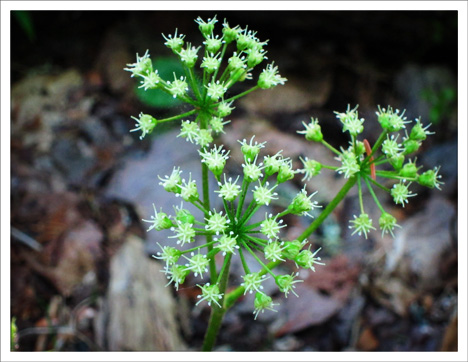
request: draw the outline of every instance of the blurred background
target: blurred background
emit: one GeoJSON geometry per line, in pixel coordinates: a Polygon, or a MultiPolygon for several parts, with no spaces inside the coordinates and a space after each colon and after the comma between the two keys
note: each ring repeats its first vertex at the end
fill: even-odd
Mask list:
{"type": "MultiPolygon", "coordinates": [[[[11,312],[18,329],[15,348],[24,351],[130,351],[199,350],[210,312],[203,304],[196,307],[196,280],[188,279],[178,293],[168,286],[159,263],[152,256],[166,241],[167,233],[146,232],[141,220],[152,214],[152,202],[170,212],[176,200],[162,193],[157,176],[168,174],[175,165],[197,176],[200,167],[194,147],[177,136],[177,124],[161,126],[140,142],[131,117],[143,112],[160,118],[184,111],[182,105],[160,94],[137,90],[137,84],[123,68],[148,49],[157,69],[168,78],[180,71],[161,34],[174,34],[175,27],[195,46],[203,40],[193,19],[218,16],[218,34],[223,20],[257,31],[260,40],[268,40],[268,62],[274,61],[287,83],[272,90],[255,92],[238,102],[225,133],[218,141],[233,148],[239,140],[256,134],[259,141],[269,141],[268,152],[283,150],[296,161],[305,155],[335,165],[332,155],[295,133],[312,117],[318,117],[326,140],[337,148],[348,143],[333,112],[359,105],[360,116],[366,118],[364,137],[372,144],[381,132],[375,114],[378,105],[404,109],[409,120],[421,116],[423,124],[433,123],[430,130],[436,132],[425,143],[417,162],[427,168],[442,164],[443,191],[412,187],[417,194],[405,208],[395,207],[387,195],[380,195],[386,208],[396,216],[401,227],[393,238],[372,231],[368,240],[350,233],[348,221],[359,207],[354,191],[310,240],[314,247],[322,247],[326,266],[318,266],[315,273],[300,275],[306,281],[298,287],[299,298],[284,299],[271,284],[265,287],[281,305],[278,313],[264,313],[254,322],[252,299],[246,296],[227,313],[216,349],[227,351],[457,351],[457,43],[457,11],[375,12],[240,11],[224,12],[163,11],[159,12],[20,11],[11,13],[11,312]]],[[[317,201],[326,206],[344,182],[332,172],[324,172],[307,184],[310,191],[319,190],[317,201]]],[[[288,219],[284,239],[294,239],[311,221],[300,217],[288,219]]],[[[281,207],[301,188],[300,177],[282,186],[276,207],[281,207]]],[[[227,170],[234,175],[239,171],[241,158],[234,148],[227,170]]],[[[372,219],[377,220],[379,215],[370,197],[366,203],[372,219]]],[[[239,283],[234,262],[231,278],[234,285],[239,283]]],[[[238,92],[250,87],[246,82],[232,92],[238,92]]]]}

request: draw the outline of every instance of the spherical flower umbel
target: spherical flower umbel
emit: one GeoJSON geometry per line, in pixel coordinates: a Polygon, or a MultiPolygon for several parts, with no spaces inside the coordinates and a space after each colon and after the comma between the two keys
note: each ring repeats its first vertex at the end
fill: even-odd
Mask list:
{"type": "Polygon", "coordinates": [[[398,109],[394,111],[392,107],[389,106],[387,110],[378,106],[379,111],[377,112],[378,120],[382,127],[390,132],[396,132],[400,130],[405,128],[405,124],[409,123],[411,121],[406,121],[406,117],[404,117],[405,110],[400,114],[398,109]]]}
{"type": "Polygon", "coordinates": [[[228,235],[225,234],[220,237],[217,241],[218,241],[217,248],[219,248],[223,253],[224,257],[227,253],[231,253],[235,255],[235,250],[240,248],[237,244],[237,239],[236,241],[237,236],[231,231],[228,235]]]}
{"type": "Polygon", "coordinates": [[[142,75],[140,76],[144,79],[140,82],[142,84],[138,87],[140,88],[144,88],[145,91],[149,89],[154,89],[159,87],[161,83],[159,82],[162,81],[162,80],[158,74],[158,70],[154,70],[156,71],[151,72],[146,75],[142,75]]]}
{"type": "Polygon", "coordinates": [[[173,247],[167,246],[162,247],[159,243],[157,243],[160,247],[162,250],[162,252],[157,252],[157,255],[152,255],[152,257],[156,259],[163,260],[166,264],[167,271],[169,267],[175,264],[179,259],[182,254],[182,252],[177,249],[173,247]]]}
{"type": "Polygon", "coordinates": [[[253,143],[255,136],[254,134],[248,144],[246,138],[242,141],[238,140],[238,141],[241,145],[241,150],[244,155],[244,159],[248,162],[252,162],[257,156],[259,154],[260,150],[261,149],[265,147],[266,142],[260,143],[257,142],[253,143]]]}
{"type": "Polygon", "coordinates": [[[440,184],[445,184],[439,180],[443,177],[437,173],[440,171],[440,165],[439,167],[435,167],[433,170],[429,170],[419,175],[418,180],[417,180],[420,185],[425,186],[431,188],[436,188],[439,190],[441,190],[440,184]]]}
{"type": "Polygon", "coordinates": [[[304,175],[302,181],[309,180],[313,177],[319,175],[321,171],[322,167],[321,163],[317,161],[313,160],[309,160],[308,157],[303,158],[301,156],[300,159],[305,167],[301,171],[304,175]]]}
{"type": "Polygon", "coordinates": [[[181,183],[180,188],[181,190],[179,195],[181,196],[183,200],[190,202],[193,202],[198,200],[199,198],[199,194],[197,188],[196,181],[191,179],[191,174],[189,175],[189,179],[186,183],[185,179],[182,180],[182,185],[181,183]]]}
{"type": "Polygon", "coordinates": [[[166,275],[169,280],[169,281],[166,285],[166,287],[172,283],[173,283],[177,291],[179,287],[179,286],[185,282],[185,279],[190,272],[190,270],[187,270],[184,266],[176,264],[173,265],[169,266],[168,266],[163,270],[162,270],[166,275]]]}
{"type": "Polygon", "coordinates": [[[188,85],[188,84],[185,79],[186,78],[182,76],[178,79],[177,80],[176,76],[174,72],[174,81],[172,82],[168,81],[166,87],[169,92],[173,95],[173,98],[185,96],[188,90],[189,90],[188,85]]]}
{"type": "Polygon", "coordinates": [[[201,33],[206,37],[204,38],[211,36],[213,32],[215,24],[218,22],[215,15],[212,19],[210,17],[206,22],[200,17],[199,17],[194,21],[199,25],[199,29],[201,33]]]}
{"type": "Polygon", "coordinates": [[[347,111],[344,113],[335,112],[336,116],[341,122],[343,125],[343,132],[348,131],[353,137],[363,132],[364,126],[363,128],[364,119],[359,119],[357,109],[357,105],[354,109],[350,110],[349,104],[347,111]]]}
{"type": "Polygon", "coordinates": [[[317,264],[321,265],[325,265],[324,263],[320,262],[321,258],[319,257],[315,257],[315,255],[319,252],[321,248],[312,253],[308,248],[299,252],[299,254],[294,258],[295,262],[298,267],[302,267],[308,269],[310,269],[315,272],[315,268],[314,265],[317,264]]]}
{"type": "Polygon", "coordinates": [[[192,68],[194,67],[198,58],[197,54],[200,47],[195,47],[188,43],[186,49],[181,49],[178,53],[179,56],[182,63],[184,63],[187,67],[192,68]]]}
{"type": "Polygon", "coordinates": [[[250,163],[242,164],[244,176],[248,182],[254,182],[258,180],[259,178],[263,176],[262,171],[262,164],[256,165],[255,162],[254,163],[250,163]]]}
{"type": "Polygon", "coordinates": [[[349,178],[356,174],[356,173],[360,171],[360,167],[356,159],[356,156],[353,151],[349,150],[344,150],[338,159],[341,163],[342,165],[336,171],[340,174],[344,174],[344,178],[349,178]]]}
{"type": "Polygon", "coordinates": [[[181,137],[185,138],[188,142],[193,143],[194,143],[198,136],[200,131],[199,125],[195,122],[193,121],[187,120],[181,122],[181,130],[178,136],[176,137],[181,137]]]}
{"type": "Polygon", "coordinates": [[[401,227],[395,222],[397,222],[396,218],[390,214],[385,212],[383,213],[382,213],[379,219],[379,224],[380,228],[382,231],[382,235],[383,237],[384,233],[390,233],[393,237],[393,231],[395,227],[401,227]]]}
{"type": "Polygon", "coordinates": [[[212,52],[209,56],[204,57],[201,66],[203,68],[210,74],[217,70],[220,66],[221,59],[219,57],[219,53],[215,56],[212,52]]]}
{"type": "Polygon", "coordinates": [[[372,221],[369,217],[369,215],[365,213],[361,213],[358,217],[354,214],[354,220],[350,220],[350,224],[354,224],[349,226],[350,229],[355,229],[352,233],[353,236],[356,232],[359,235],[365,234],[364,235],[367,240],[367,235],[371,229],[375,230],[375,227],[372,226],[372,221]]]}
{"type": "Polygon", "coordinates": [[[227,151],[222,148],[224,146],[219,146],[219,148],[215,147],[214,146],[211,150],[199,151],[202,158],[201,162],[205,163],[210,171],[216,176],[220,176],[223,171],[226,161],[229,157],[229,151],[227,151]]]}

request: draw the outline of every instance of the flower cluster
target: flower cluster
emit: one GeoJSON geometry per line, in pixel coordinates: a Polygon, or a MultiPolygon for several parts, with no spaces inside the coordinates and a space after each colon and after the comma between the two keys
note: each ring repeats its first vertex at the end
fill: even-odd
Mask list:
{"type": "Polygon", "coordinates": [[[232,101],[257,89],[268,89],[285,83],[287,79],[278,74],[278,67],[273,63],[267,64],[258,76],[256,84],[243,93],[229,97],[225,95],[234,84],[253,78],[252,71],[259,65],[267,60],[265,47],[268,41],[262,41],[256,36],[256,32],[236,26],[232,28],[225,20],[220,34],[215,34],[217,20],[216,16],[206,21],[199,17],[195,20],[204,39],[202,45],[196,47],[185,41],[185,35],[179,34],[176,28],[174,35],[163,35],[166,45],[179,59],[185,71],[183,76],[178,76],[174,74],[172,79],[162,79],[157,69],[153,69],[153,65],[148,51],[141,57],[137,54],[135,63],[129,64],[123,69],[132,73],[131,77],[138,77],[140,83],[139,87],[145,90],[152,89],[158,89],[192,106],[192,111],[164,119],[156,119],[149,115],[140,114],[139,118],[132,117],[137,121],[136,128],[132,131],[142,131],[140,139],[151,133],[157,124],[178,119],[182,119],[198,112],[198,118],[194,121],[186,120],[182,122],[182,127],[179,136],[203,148],[213,142],[213,136],[224,132],[224,126],[230,121],[224,119],[232,113],[232,101]]]}
{"type": "MultiPolygon", "coordinates": [[[[208,148],[199,151],[201,162],[207,166],[218,182],[218,190],[215,191],[223,201],[224,210],[207,210],[199,196],[197,183],[191,177],[186,181],[180,168],[174,168],[171,174],[159,179],[165,190],[181,197],[203,211],[205,219],[199,221],[182,205],[175,209],[175,215],[171,216],[154,208],[154,215],[149,219],[144,221],[151,224],[147,231],[169,229],[174,233],[169,238],[174,239],[173,246],[164,246],[155,257],[165,262],[164,270],[169,281],[177,288],[184,283],[186,277],[191,273],[196,277],[202,278],[208,271],[210,262],[219,252],[225,257],[239,256],[244,269],[243,282],[244,293],[255,293],[254,312],[256,318],[259,312],[272,309],[275,304],[263,291],[262,283],[268,278],[267,273],[274,279],[279,289],[286,297],[291,293],[296,295],[295,284],[300,282],[297,273],[283,275],[274,273],[266,264],[270,262],[293,260],[298,267],[315,270],[315,266],[322,264],[317,256],[318,251],[312,252],[308,249],[303,249],[307,242],[285,241],[282,237],[282,229],[286,227],[283,217],[290,214],[311,216],[311,212],[320,205],[311,199],[316,193],[309,195],[305,188],[301,189],[284,211],[278,214],[266,213],[262,221],[255,223],[250,222],[255,213],[263,206],[277,199],[275,189],[297,171],[292,169],[291,159],[283,157],[280,152],[274,156],[264,156],[260,163],[260,151],[266,143],[256,143],[253,138],[249,141],[239,141],[244,158],[244,175],[243,180],[228,178],[224,172],[225,164],[229,157],[229,152],[224,150],[223,146],[208,148]],[[183,250],[177,249],[177,245],[193,244],[197,235],[209,235],[212,239],[206,243],[183,250]],[[264,272],[251,272],[245,261],[245,254],[252,254],[264,272]]],[[[207,301],[210,305],[214,304],[220,307],[223,299],[222,287],[213,279],[210,283],[199,283],[200,293],[200,301],[207,301]]]]}
{"type": "Polygon", "coordinates": [[[335,112],[336,116],[341,121],[343,132],[349,133],[350,139],[349,148],[337,150],[325,141],[318,120],[313,118],[309,124],[303,123],[305,129],[297,132],[303,134],[307,140],[321,143],[335,153],[339,166],[324,165],[318,161],[305,158],[301,159],[304,168],[300,172],[305,175],[303,180],[308,180],[319,174],[323,168],[331,169],[342,175],[347,179],[357,179],[360,203],[360,215],[355,215],[349,226],[354,233],[362,234],[367,238],[369,232],[375,229],[371,219],[364,209],[362,191],[362,186],[365,184],[382,214],[378,221],[382,234],[387,233],[393,234],[395,227],[399,227],[396,218],[385,211],[373,190],[373,186],[387,191],[396,203],[404,207],[410,197],[417,196],[409,190],[410,185],[414,182],[426,187],[440,189],[442,183],[439,173],[440,167],[420,173],[421,167],[417,166],[416,159],[412,160],[406,158],[418,150],[422,142],[433,132],[428,131],[429,125],[423,126],[419,118],[414,121],[411,130],[406,129],[411,122],[404,115],[405,111],[394,110],[390,105],[387,109],[379,107],[376,113],[378,121],[382,128],[382,132],[372,148],[367,140],[358,140],[358,135],[364,131],[364,118],[359,118],[357,107],[352,109],[348,106],[346,112],[335,112]],[[382,179],[393,180],[393,185],[389,188],[380,182],[377,178],[382,179]],[[376,166],[383,166],[384,170],[377,170],[376,166]]]}

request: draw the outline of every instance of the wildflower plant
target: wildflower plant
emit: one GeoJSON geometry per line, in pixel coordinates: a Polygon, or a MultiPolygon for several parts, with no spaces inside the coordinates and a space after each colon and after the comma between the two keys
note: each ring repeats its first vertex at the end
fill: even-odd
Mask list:
{"type": "Polygon", "coordinates": [[[216,31],[218,21],[216,17],[206,20],[199,18],[195,20],[205,40],[198,46],[187,43],[184,34],[163,35],[166,46],[179,58],[186,75],[164,80],[153,66],[148,51],[125,69],[138,79],[142,89],[159,89],[186,103],[191,109],[183,113],[162,119],[141,113],[135,119],[136,125],[132,132],[141,131],[140,139],[152,133],[160,123],[180,121],[181,128],[178,136],[197,147],[203,172],[201,182],[175,166],[169,175],[159,176],[161,188],[183,200],[171,213],[153,205],[154,214],[142,221],[148,224],[148,233],[168,229],[172,232],[170,246],[160,246],[161,250],[153,257],[164,263],[163,271],[171,285],[178,289],[190,274],[196,279],[199,292],[197,305],[206,302],[211,308],[211,315],[202,350],[211,350],[214,345],[224,314],[242,295],[255,293],[252,309],[255,318],[266,310],[275,311],[276,302],[262,290],[265,280],[271,278],[285,297],[298,294],[295,287],[302,282],[297,271],[286,275],[273,269],[289,260],[298,268],[314,270],[317,265],[323,265],[318,250],[312,251],[307,239],[342,200],[353,185],[357,183],[359,188],[361,213],[350,222],[355,231],[366,236],[374,226],[364,210],[361,188],[366,184],[382,212],[379,224],[382,231],[393,233],[397,220],[382,208],[371,186],[387,189],[397,203],[404,205],[413,194],[408,190],[412,181],[425,186],[439,188],[441,183],[437,168],[420,174],[415,160],[404,163],[405,157],[414,152],[430,132],[419,120],[398,144],[398,136],[390,135],[403,129],[408,122],[398,111],[379,109],[378,119],[383,128],[383,132],[372,149],[358,138],[364,127],[364,119],[358,117],[357,108],[336,114],[351,138],[350,148],[338,151],[324,140],[318,120],[313,119],[298,132],[311,141],[322,143],[336,154],[340,166],[327,166],[315,160],[301,159],[304,169],[294,169],[292,159],[283,156],[281,151],[274,155],[264,155],[265,142],[259,143],[254,136],[249,140],[239,140],[239,146],[243,155],[242,174],[234,178],[225,172],[226,164],[230,157],[230,151],[213,142],[223,132],[234,106],[234,101],[256,90],[273,88],[286,82],[273,62],[267,64],[266,49],[267,41],[261,41],[253,30],[239,26],[231,27],[225,20],[220,31],[216,31]],[[296,240],[284,240],[285,215],[298,215],[312,218],[313,210],[321,207],[313,198],[316,193],[309,193],[304,185],[282,212],[261,214],[259,222],[252,222],[253,218],[260,209],[275,202],[279,185],[302,173],[305,181],[319,174],[323,168],[335,170],[349,180],[333,200],[296,240]],[[239,258],[243,268],[242,283],[227,293],[230,264],[233,257],[239,258]],[[394,167],[394,171],[377,171],[377,176],[399,181],[390,189],[378,182],[374,176],[374,167],[388,162],[394,167]],[[223,206],[219,209],[212,208],[208,178],[210,172],[217,181],[215,192],[223,206]],[[203,218],[198,219],[184,208],[184,203],[190,203],[203,212],[203,218]],[[240,82],[253,83],[248,90],[232,95],[233,86],[240,82]],[[251,270],[245,259],[248,254],[256,260],[259,271],[251,270]],[[377,149],[385,145],[385,150],[379,157],[376,153],[377,149]],[[214,261],[217,254],[223,261],[219,265],[214,261]],[[196,238],[205,239],[201,244],[195,243],[196,238]]]}
{"type": "MultiPolygon", "coordinates": [[[[344,195],[357,183],[360,209],[360,213],[350,220],[349,228],[353,230],[352,234],[364,235],[367,239],[369,231],[377,229],[365,210],[363,199],[363,187],[367,188],[381,213],[378,223],[382,234],[389,233],[393,236],[394,229],[399,226],[395,217],[386,212],[376,195],[374,188],[379,188],[387,192],[395,203],[403,207],[408,203],[410,198],[417,195],[410,190],[411,183],[417,183],[426,187],[439,189],[443,183],[439,174],[440,167],[420,173],[421,167],[416,165],[416,157],[412,160],[408,158],[416,152],[427,137],[433,133],[428,130],[430,125],[423,126],[420,119],[409,121],[404,115],[405,111],[394,110],[390,105],[387,109],[378,107],[376,114],[377,120],[381,125],[382,131],[372,148],[366,139],[360,140],[359,136],[364,130],[364,118],[359,118],[357,106],[351,110],[349,104],[346,112],[334,112],[342,125],[342,130],[350,136],[349,147],[338,150],[324,140],[318,120],[313,118],[309,124],[303,123],[305,129],[297,132],[304,135],[307,140],[318,142],[322,144],[334,153],[340,165],[336,166],[322,164],[318,160],[301,159],[304,167],[301,171],[305,176],[302,180],[309,180],[320,173],[322,169],[331,169],[349,180],[337,196],[344,195]],[[392,182],[390,187],[386,181],[392,182]]],[[[322,214],[326,217],[335,206],[335,199],[322,214]]]]}

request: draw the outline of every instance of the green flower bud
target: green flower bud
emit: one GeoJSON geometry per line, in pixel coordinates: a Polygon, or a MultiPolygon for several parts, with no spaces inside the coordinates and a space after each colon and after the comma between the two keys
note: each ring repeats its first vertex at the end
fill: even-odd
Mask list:
{"type": "Polygon", "coordinates": [[[291,165],[286,163],[283,163],[280,167],[278,171],[277,179],[278,183],[282,183],[287,181],[293,179],[294,177],[295,172],[292,169],[291,165]]]}
{"type": "Polygon", "coordinates": [[[416,152],[419,148],[421,144],[420,142],[409,138],[407,139],[405,139],[403,143],[404,147],[404,154],[410,154],[416,152]]]}
{"type": "Polygon", "coordinates": [[[233,28],[229,27],[229,24],[225,21],[223,24],[223,28],[222,30],[223,34],[223,38],[226,44],[228,44],[237,39],[239,30],[240,30],[238,26],[237,26],[233,28]]]}
{"type": "Polygon", "coordinates": [[[399,170],[403,167],[404,159],[405,161],[405,157],[403,154],[399,154],[395,156],[390,158],[389,159],[390,164],[394,167],[395,170],[399,170]]]}
{"type": "Polygon", "coordinates": [[[438,173],[440,169],[440,167],[439,167],[432,170],[429,170],[425,172],[419,176],[417,181],[420,185],[428,187],[432,189],[432,188],[436,188],[440,190],[441,190],[440,185],[444,183],[440,181],[439,181],[441,177],[438,173]]]}
{"type": "Polygon", "coordinates": [[[284,242],[283,256],[288,259],[293,260],[294,260],[301,250],[303,246],[303,242],[297,241],[299,240],[296,240],[292,241],[288,241],[284,242]]]}
{"type": "Polygon", "coordinates": [[[416,163],[410,161],[407,163],[400,169],[399,174],[401,176],[405,178],[413,178],[417,176],[418,168],[416,165],[416,163]]]}
{"type": "Polygon", "coordinates": [[[298,134],[304,134],[306,139],[310,141],[319,142],[323,141],[323,134],[322,134],[320,125],[318,123],[318,119],[311,118],[311,123],[307,125],[304,121],[302,123],[306,129],[302,131],[297,131],[298,134]]]}
{"type": "Polygon", "coordinates": [[[195,220],[195,218],[188,210],[184,209],[178,209],[178,211],[176,213],[176,219],[179,223],[183,223],[194,224],[195,220]]]}

